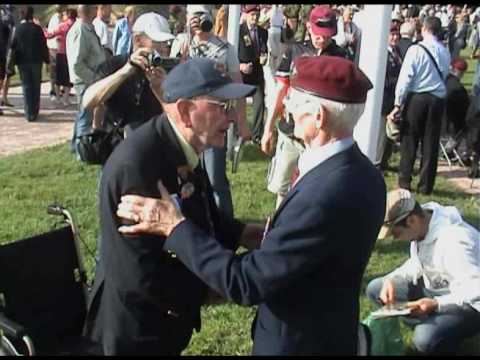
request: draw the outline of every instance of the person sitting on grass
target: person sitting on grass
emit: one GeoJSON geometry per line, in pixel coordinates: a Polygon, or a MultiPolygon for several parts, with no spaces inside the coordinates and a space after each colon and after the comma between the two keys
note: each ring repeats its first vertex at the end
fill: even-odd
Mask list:
{"type": "Polygon", "coordinates": [[[456,208],[452,206],[443,206],[435,202],[430,202],[420,205],[409,191],[404,189],[398,189],[388,192],[385,224],[378,238],[384,238],[391,232],[394,238],[403,241],[410,241],[410,258],[400,267],[385,276],[374,279],[368,285],[366,291],[367,297],[378,304],[388,304],[406,301],[412,313],[404,319],[407,324],[414,326],[413,344],[420,353],[442,355],[455,354],[462,340],[480,332],[480,232],[464,221],[456,208]]]}

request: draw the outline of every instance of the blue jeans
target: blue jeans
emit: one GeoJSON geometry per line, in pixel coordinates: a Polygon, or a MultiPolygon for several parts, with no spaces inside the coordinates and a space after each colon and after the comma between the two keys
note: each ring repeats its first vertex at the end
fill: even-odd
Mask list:
{"type": "Polygon", "coordinates": [[[207,173],[213,189],[215,201],[218,208],[225,217],[232,219],[233,217],[233,205],[229,182],[226,175],[226,145],[222,148],[212,148],[208,149],[203,152],[203,159],[205,170],[207,173]]]}
{"type": "Polygon", "coordinates": [[[24,108],[25,118],[29,121],[35,121],[39,113],[40,101],[41,77],[42,63],[31,63],[29,64],[19,64],[18,66],[20,79],[21,79],[24,103],[24,108]]]}
{"type": "MultiPolygon", "coordinates": [[[[414,326],[414,333],[413,342],[417,350],[425,354],[450,355],[454,355],[457,351],[462,340],[480,333],[480,313],[468,305],[465,305],[454,310],[443,313],[432,313],[425,317],[420,318],[408,317],[401,317],[407,325],[414,326]]],[[[432,297],[422,285],[415,286],[402,279],[394,279],[396,299],[401,302],[416,300],[423,297],[432,297]]],[[[379,296],[383,283],[383,278],[376,278],[369,283],[366,290],[366,294],[369,299],[380,305],[379,296]]]]}
{"type": "Polygon", "coordinates": [[[93,111],[84,109],[82,105],[83,95],[86,89],[87,88],[85,84],[76,84],[74,86],[77,98],[78,105],[77,112],[77,116],[75,120],[74,129],[71,144],[72,152],[75,152],[77,155],[77,159],[80,159],[79,154],[77,148],[78,141],[78,137],[88,133],[91,129],[93,118],[93,111]]]}

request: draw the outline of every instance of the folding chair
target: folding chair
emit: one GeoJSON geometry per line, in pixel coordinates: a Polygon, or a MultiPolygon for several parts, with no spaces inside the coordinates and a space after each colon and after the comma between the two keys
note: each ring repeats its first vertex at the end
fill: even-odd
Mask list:
{"type": "Polygon", "coordinates": [[[443,158],[447,161],[450,168],[454,161],[458,161],[462,167],[466,167],[465,163],[462,160],[460,155],[457,150],[458,142],[459,137],[463,134],[463,129],[453,137],[451,136],[445,136],[440,138],[440,147],[443,158]],[[454,157],[451,156],[452,153],[454,157]]]}
{"type": "Polygon", "coordinates": [[[46,233],[0,246],[0,328],[3,351],[11,355],[100,355],[99,346],[82,337],[82,333],[86,314],[87,299],[88,291],[86,274],[81,257],[76,235],[76,228],[69,212],[58,206],[49,208],[49,213],[63,215],[68,225],[46,233]]]}

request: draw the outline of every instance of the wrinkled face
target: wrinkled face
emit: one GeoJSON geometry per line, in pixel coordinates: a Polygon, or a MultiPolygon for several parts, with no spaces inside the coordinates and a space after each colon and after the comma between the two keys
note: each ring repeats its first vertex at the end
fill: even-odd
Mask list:
{"type": "Polygon", "coordinates": [[[389,34],[389,44],[390,46],[394,46],[398,45],[400,38],[400,34],[398,32],[394,32],[389,34]]]}
{"type": "Polygon", "coordinates": [[[194,134],[194,147],[203,149],[213,147],[222,148],[225,144],[226,134],[231,122],[235,120],[235,114],[233,108],[233,101],[227,101],[208,96],[202,96],[189,100],[192,104],[189,115],[191,122],[191,128],[194,134]]]}
{"type": "Polygon", "coordinates": [[[252,26],[257,25],[259,17],[259,11],[251,11],[246,14],[246,18],[247,24],[248,26],[252,26]]]}
{"type": "Polygon", "coordinates": [[[163,42],[158,42],[154,41],[144,34],[140,35],[136,35],[132,38],[134,38],[134,50],[143,47],[153,50],[157,52],[163,57],[169,57],[170,51],[170,42],[167,41],[163,42]]]}
{"type": "Polygon", "coordinates": [[[315,48],[323,50],[329,45],[331,41],[331,37],[330,36],[316,35],[313,33],[310,23],[308,21],[307,25],[312,43],[315,48]]]}
{"type": "Polygon", "coordinates": [[[318,129],[315,128],[315,124],[318,114],[318,105],[310,102],[297,92],[290,89],[284,101],[285,108],[289,117],[292,117],[295,125],[294,128],[294,136],[304,142],[304,144],[309,144],[315,138],[318,133],[318,129]]]}

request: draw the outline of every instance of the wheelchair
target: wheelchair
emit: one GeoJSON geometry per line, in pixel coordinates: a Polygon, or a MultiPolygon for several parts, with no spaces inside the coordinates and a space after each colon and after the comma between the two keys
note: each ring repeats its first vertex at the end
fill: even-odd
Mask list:
{"type": "Polygon", "coordinates": [[[49,232],[0,246],[0,355],[87,355],[102,355],[101,347],[82,336],[87,309],[87,303],[89,288],[80,250],[78,230],[71,213],[60,205],[50,205],[47,209],[48,214],[62,216],[61,226],[49,232]]]}

